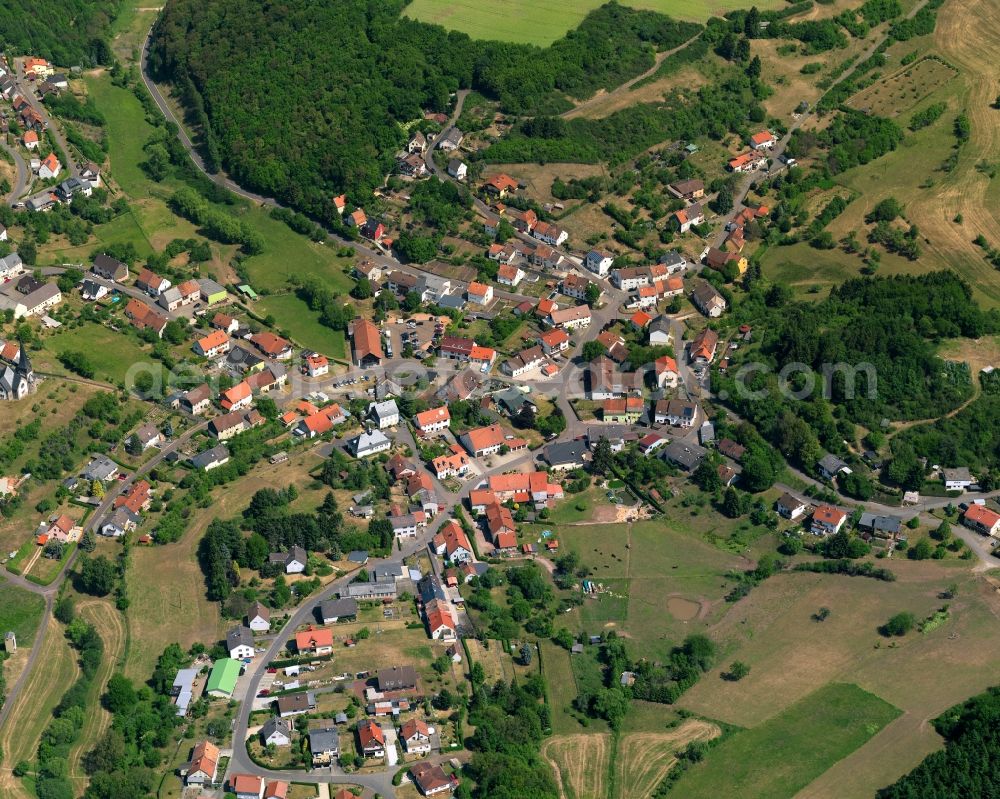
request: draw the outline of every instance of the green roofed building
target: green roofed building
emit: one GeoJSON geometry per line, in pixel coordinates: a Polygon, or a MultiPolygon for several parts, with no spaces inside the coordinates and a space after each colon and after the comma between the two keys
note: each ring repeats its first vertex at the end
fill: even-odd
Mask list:
{"type": "Polygon", "coordinates": [[[231,697],[235,689],[238,678],[241,672],[241,666],[238,661],[230,659],[222,659],[215,662],[210,673],[206,688],[206,692],[211,696],[226,698],[231,697]]]}
{"type": "Polygon", "coordinates": [[[247,297],[252,300],[257,300],[258,296],[256,292],[247,284],[243,284],[238,286],[238,290],[247,297]]]}

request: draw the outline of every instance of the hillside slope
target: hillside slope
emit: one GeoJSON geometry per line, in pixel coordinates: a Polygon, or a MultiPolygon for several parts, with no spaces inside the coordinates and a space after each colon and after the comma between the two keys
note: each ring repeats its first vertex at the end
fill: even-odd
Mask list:
{"type": "Polygon", "coordinates": [[[121,0],[4,0],[0,5],[0,40],[8,52],[41,56],[60,66],[89,66],[106,63],[110,60],[110,50],[105,41],[107,26],[115,18],[121,0]]]}
{"type": "Polygon", "coordinates": [[[454,90],[471,87],[500,102],[503,110],[514,113],[550,113],[571,107],[567,97],[583,98],[642,73],[653,65],[656,51],[673,48],[695,35],[700,27],[650,12],[639,12],[611,3],[591,13],[580,27],[546,49],[500,42],[474,41],[467,36],[400,17],[404,4],[398,0],[340,0],[336,3],[307,0],[292,5],[259,0],[173,0],[156,26],[149,67],[157,78],[172,82],[201,131],[206,161],[225,168],[240,184],[321,216],[329,210],[329,195],[346,189],[361,198],[381,183],[407,133],[401,125],[421,119],[425,111],[447,111],[454,90]]]}

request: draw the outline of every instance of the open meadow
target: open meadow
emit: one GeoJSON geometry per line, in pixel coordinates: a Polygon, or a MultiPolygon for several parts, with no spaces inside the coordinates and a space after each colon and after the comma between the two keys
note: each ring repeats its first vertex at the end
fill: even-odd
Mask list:
{"type": "Polygon", "coordinates": [[[153,364],[152,356],[135,339],[96,323],[88,322],[70,329],[65,327],[49,335],[43,335],[44,351],[38,354],[33,363],[37,369],[57,374],[72,376],[72,372],[66,369],[58,359],[63,352],[84,352],[91,358],[95,368],[95,380],[112,384],[124,382],[127,374],[137,364],[153,364]]]}
{"type": "Polygon", "coordinates": [[[792,797],[814,778],[875,735],[900,712],[891,705],[852,684],[831,684],[801,700],[770,720],[753,729],[737,731],[711,751],[702,763],[693,767],[682,776],[676,785],[675,791],[686,799],[714,799],[721,796],[738,796],[748,799],[784,799],[792,797]]]}
{"type": "MultiPolygon", "coordinates": [[[[602,4],[601,0],[535,0],[510,0],[504,3],[489,3],[482,0],[415,0],[405,8],[405,16],[424,22],[439,24],[477,38],[541,45],[547,45],[578,25],[588,13],[602,4]]],[[[627,4],[636,8],[653,10],[679,19],[701,21],[734,9],[748,7],[749,3],[738,0],[696,0],[686,3],[675,0],[633,0],[627,4]]],[[[763,10],[781,6],[776,0],[764,0],[755,4],[763,10]]]]}
{"type": "Polygon", "coordinates": [[[885,565],[898,576],[895,582],[830,575],[786,574],[771,577],[729,610],[724,619],[708,632],[720,646],[719,665],[683,696],[678,706],[697,714],[754,729],[829,683],[850,682],[900,708],[902,716],[826,775],[814,774],[816,782],[804,796],[846,799],[870,797],[872,785],[890,783],[941,743],[927,722],[954,704],[992,684],[1000,658],[1000,633],[995,626],[1000,600],[993,585],[963,562],[920,562],[892,560],[885,565]],[[932,631],[889,640],[879,635],[876,628],[894,614],[906,610],[923,620],[943,605],[950,604],[948,621],[932,631]],[[734,659],[749,665],[750,675],[736,683],[719,679],[734,659]],[[947,603],[938,595],[951,582],[958,586],[957,596],[947,603]],[[822,606],[831,611],[824,622],[813,620],[822,606]]]}
{"type": "Polygon", "coordinates": [[[650,657],[663,657],[689,633],[704,631],[724,614],[728,606],[721,600],[734,584],[727,576],[730,571],[746,567],[747,561],[702,540],[702,535],[728,533],[729,521],[713,514],[686,518],[672,511],[669,516],[632,524],[592,525],[566,525],[558,529],[561,545],[579,553],[582,563],[591,569],[590,579],[604,587],[602,592],[586,597],[581,608],[572,612],[568,618],[581,633],[596,634],[612,629],[632,640],[650,657]],[[698,523],[721,520],[720,525],[696,532],[698,523]]]}
{"type": "Polygon", "coordinates": [[[15,632],[18,648],[30,648],[33,642],[44,610],[45,602],[41,596],[10,584],[1,584],[0,589],[0,633],[11,631],[15,632]]]}

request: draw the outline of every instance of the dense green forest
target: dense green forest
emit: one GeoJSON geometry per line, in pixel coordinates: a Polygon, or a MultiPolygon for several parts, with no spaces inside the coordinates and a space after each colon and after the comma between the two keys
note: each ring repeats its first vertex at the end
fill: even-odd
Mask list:
{"type": "MultiPolygon", "coordinates": [[[[947,363],[935,354],[940,340],[962,336],[976,339],[1000,328],[997,312],[984,312],[972,301],[970,287],[952,272],[932,272],[924,275],[853,279],[832,290],[829,298],[817,304],[793,302],[784,286],[753,285],[746,299],[735,308],[734,321],[751,324],[763,332],[760,350],[746,350],[727,374],[714,377],[713,390],[727,394],[727,402],[789,460],[810,471],[824,451],[843,452],[843,441],[856,439],[856,423],[877,431],[884,420],[926,419],[942,415],[972,395],[971,376],[964,365],[947,363]],[[738,377],[741,360],[764,363],[767,368],[738,377]],[[785,370],[791,392],[779,388],[778,374],[785,370]],[[857,376],[851,392],[849,374],[857,376]]],[[[893,483],[915,488],[921,484],[923,473],[911,443],[897,449],[885,475],[893,483]]],[[[961,413],[952,419],[948,431],[922,428],[906,433],[928,455],[937,447],[944,451],[943,437],[971,426],[961,413]]],[[[960,451],[975,449],[985,461],[996,454],[989,442],[964,438],[951,446],[960,451]]],[[[958,460],[954,452],[945,462],[958,460]]]]}
{"type": "Polygon", "coordinates": [[[1000,797],[1000,688],[992,688],[987,691],[948,711],[934,721],[934,726],[946,741],[944,750],[932,753],[916,768],[891,786],[878,792],[878,799],[965,799],[969,797],[1000,797]]]}
{"type": "Polygon", "coordinates": [[[116,16],[121,0],[4,0],[0,5],[0,39],[6,52],[44,57],[59,66],[91,66],[110,62],[111,52],[104,37],[108,24],[116,16]]]}
{"type": "Polygon", "coordinates": [[[701,27],[610,3],[592,12],[578,28],[546,49],[498,42],[474,41],[465,35],[399,17],[404,4],[399,0],[341,0],[335,4],[310,0],[290,6],[255,0],[177,0],[168,5],[155,30],[149,66],[160,79],[172,81],[202,133],[202,148],[209,164],[226,168],[239,183],[276,197],[321,219],[331,217],[329,197],[345,189],[357,200],[363,200],[391,169],[393,156],[407,136],[402,124],[421,119],[426,111],[448,111],[453,91],[472,87],[513,113],[554,113],[569,106],[567,97],[584,98],[600,88],[610,88],[654,65],[654,52],[675,47],[695,35],[701,27]],[[259,38],[262,27],[269,32],[266,41],[259,38]]]}
{"type": "Polygon", "coordinates": [[[916,455],[947,467],[966,466],[972,467],[977,474],[1000,467],[1000,398],[994,394],[981,397],[953,416],[940,419],[930,424],[908,428],[893,440],[894,448],[901,449],[908,446],[916,455]]]}
{"type": "Polygon", "coordinates": [[[482,154],[485,160],[495,162],[597,162],[622,163],[654,145],[669,140],[692,140],[704,137],[721,140],[729,131],[746,136],[752,126],[764,121],[766,114],[759,101],[767,95],[767,90],[760,81],[735,67],[725,80],[692,91],[681,89],[670,91],[662,103],[634,105],[600,119],[576,118],[568,121],[557,117],[538,117],[522,122],[511,135],[492,145],[482,154]]]}

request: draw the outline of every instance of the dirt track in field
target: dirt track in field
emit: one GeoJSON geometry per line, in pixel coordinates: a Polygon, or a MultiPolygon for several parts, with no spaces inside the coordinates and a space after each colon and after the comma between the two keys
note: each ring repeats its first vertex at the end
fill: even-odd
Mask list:
{"type": "MultiPolygon", "coordinates": [[[[126,625],[122,615],[109,601],[89,600],[77,604],[77,615],[95,627],[104,644],[104,654],[97,678],[98,687],[97,696],[102,694],[111,675],[120,669],[120,661],[124,652],[127,635],[126,625]]],[[[72,778],[80,780],[86,779],[81,764],[82,756],[93,747],[109,727],[112,717],[100,704],[99,699],[95,699],[80,734],[78,742],[71,751],[69,759],[69,772],[72,778]]]]}
{"type": "Polygon", "coordinates": [[[559,786],[561,799],[605,799],[607,792],[606,782],[611,746],[610,733],[555,736],[544,743],[541,754],[552,768],[559,786]]]}

